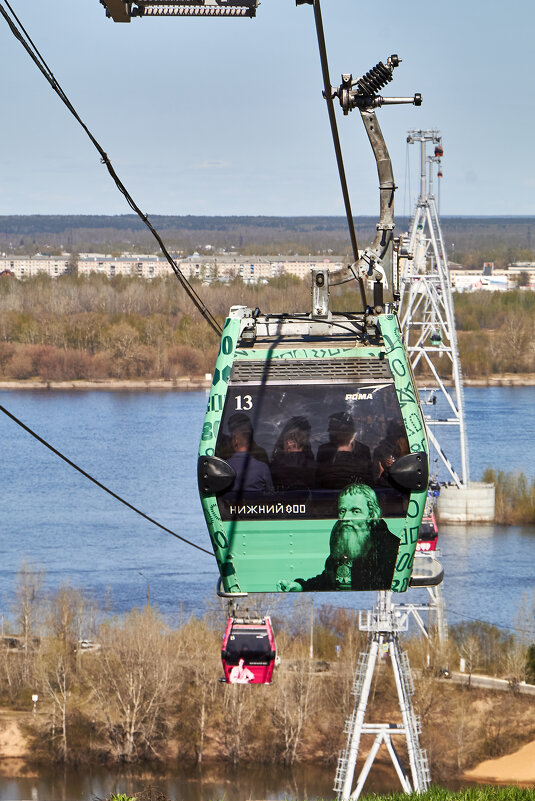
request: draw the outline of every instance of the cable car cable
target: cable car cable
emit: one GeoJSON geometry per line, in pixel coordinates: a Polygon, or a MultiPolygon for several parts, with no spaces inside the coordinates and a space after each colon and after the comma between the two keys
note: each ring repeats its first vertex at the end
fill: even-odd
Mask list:
{"type": "MultiPolygon", "coordinates": [[[[324,86],[324,95],[327,105],[329,119],[344,202],[352,247],[354,262],[358,261],[359,255],[355,229],[348,189],[339,135],[334,108],[325,41],[320,4],[320,0],[312,0],[313,7],[324,86]]],[[[366,295],[363,280],[355,275],[355,279],[358,280],[362,304],[365,310],[367,304],[366,295]]]]}
{"type": "Polygon", "coordinates": [[[18,18],[8,1],[4,0],[5,4],[16,22],[11,19],[0,1],[0,12],[6,21],[13,34],[20,42],[56,93],[84,130],[101,157],[101,161],[106,167],[115,184],[126,200],[131,209],[135,212],[150,231],[156,240],[162,252],[186,293],[207,322],[218,335],[222,336],[222,328],[195,290],[185,277],[168,251],[160,235],[149,220],[148,216],[141,211],[116,173],[108,156],[89,129],[82,120],[18,18]]]}
{"type": "Polygon", "coordinates": [[[213,552],[209,551],[185,538],[158,522],[118,495],[77,465],[30,428],[0,404],[0,411],[2,412],[33,437],[64,461],[101,489],[132,510],[142,517],[183,542],[212,557],[214,556],[213,552]]]}
{"type": "Polygon", "coordinates": [[[354,276],[352,277],[341,281],[335,282],[330,283],[329,286],[336,286],[344,284],[352,281],[355,280],[354,276]]]}
{"type": "Polygon", "coordinates": [[[452,614],[462,619],[475,622],[481,623],[485,623],[489,625],[493,626],[501,630],[504,630],[522,633],[527,633],[532,634],[532,630],[509,626],[502,625],[491,621],[482,620],[481,618],[477,618],[469,616],[463,613],[451,610],[448,606],[448,614],[452,614]]]}
{"type": "MultiPolygon", "coordinates": [[[[278,315],[265,314],[266,321],[272,318],[281,319],[282,317],[284,321],[293,322],[304,322],[309,319],[308,315],[301,316],[288,314],[278,315]]],[[[353,335],[357,333],[364,334],[364,329],[358,325],[353,329],[346,326],[332,319],[329,321],[329,325],[339,328],[353,335]]],[[[331,312],[334,314],[346,314],[342,312],[331,312]]]]}

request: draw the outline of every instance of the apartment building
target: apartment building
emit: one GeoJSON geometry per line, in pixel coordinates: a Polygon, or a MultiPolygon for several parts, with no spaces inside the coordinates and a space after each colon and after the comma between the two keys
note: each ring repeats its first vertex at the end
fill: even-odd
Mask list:
{"type": "Polygon", "coordinates": [[[52,277],[56,277],[68,272],[70,263],[69,254],[64,254],[60,257],[37,254],[32,257],[21,257],[4,255],[0,256],[0,272],[8,272],[13,274],[16,278],[21,279],[35,276],[39,274],[46,274],[52,277]]]}
{"type": "MultiPolygon", "coordinates": [[[[289,274],[305,280],[309,280],[311,268],[326,268],[332,271],[342,268],[342,263],[320,258],[308,258],[288,260],[263,258],[258,257],[248,258],[239,255],[223,254],[217,256],[195,253],[185,258],[176,258],[176,264],[187,279],[196,278],[202,281],[227,280],[238,277],[247,283],[266,281],[284,274],[289,274]]],[[[152,255],[139,255],[125,254],[117,258],[107,254],[83,253],[77,259],[78,276],[86,276],[95,273],[104,275],[109,278],[122,275],[149,279],[171,276],[173,271],[166,259],[152,255]]],[[[31,257],[0,256],[0,272],[7,271],[11,273],[17,278],[28,278],[43,272],[53,277],[67,272],[70,264],[69,254],[63,254],[61,258],[38,255],[31,257]]]]}
{"type": "MultiPolygon", "coordinates": [[[[203,255],[195,253],[190,256],[176,260],[177,265],[186,278],[197,278],[202,281],[228,280],[239,276],[246,284],[274,278],[283,274],[291,274],[303,279],[310,277],[310,270],[315,267],[326,267],[330,270],[335,270],[343,266],[341,262],[336,263],[321,259],[306,259],[289,261],[258,258],[247,259],[238,255],[203,255]]],[[[149,256],[124,256],[117,258],[99,255],[84,254],[78,261],[78,275],[87,275],[93,272],[98,272],[111,278],[117,275],[128,275],[151,279],[156,277],[172,275],[172,270],[166,259],[149,256]]]]}

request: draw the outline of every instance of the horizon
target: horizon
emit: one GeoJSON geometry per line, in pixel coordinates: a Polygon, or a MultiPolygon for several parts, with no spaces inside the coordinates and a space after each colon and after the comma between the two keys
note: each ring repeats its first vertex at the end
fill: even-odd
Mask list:
{"type": "MultiPolygon", "coordinates": [[[[324,219],[341,220],[346,222],[345,214],[204,214],[147,212],[148,217],[217,219],[218,218],[235,219],[324,219]]],[[[135,212],[123,213],[99,213],[81,212],[77,213],[41,212],[27,212],[22,213],[0,213],[0,220],[8,219],[14,217],[64,217],[131,218],[138,221],[142,227],[143,223],[135,212]]],[[[505,214],[491,213],[478,215],[454,213],[446,214],[441,213],[440,220],[451,219],[502,219],[531,220],[535,221],[535,214],[505,214]]],[[[378,215],[353,214],[354,219],[373,220],[378,219],[378,215]]],[[[398,214],[395,219],[410,219],[413,215],[398,214]]]]}

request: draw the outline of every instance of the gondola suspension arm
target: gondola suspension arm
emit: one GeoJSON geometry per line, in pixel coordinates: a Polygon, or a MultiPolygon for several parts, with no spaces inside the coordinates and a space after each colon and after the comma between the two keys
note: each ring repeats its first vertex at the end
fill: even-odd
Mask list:
{"type": "MultiPolygon", "coordinates": [[[[418,93],[411,97],[399,97],[385,98],[376,93],[392,80],[394,70],[402,60],[395,54],[388,58],[386,64],[380,62],[363,76],[354,80],[351,74],[342,74],[342,84],[337,88],[331,88],[331,95],[338,98],[344,114],[349,114],[354,108],[358,108],[372,148],[376,162],[379,181],[380,197],[380,216],[374,241],[348,269],[337,274],[337,277],[347,277],[348,270],[363,280],[371,278],[374,282],[374,306],[383,306],[383,289],[388,288],[388,280],[382,262],[393,239],[394,223],[394,194],[396,189],[390,156],[374,109],[386,105],[413,104],[420,107],[423,98],[418,93]]],[[[392,286],[392,291],[396,293],[396,287],[392,286]]]]}
{"type": "Polygon", "coordinates": [[[336,89],[332,89],[332,96],[339,99],[344,115],[348,114],[353,108],[358,108],[372,148],[376,162],[379,181],[380,197],[380,218],[377,227],[377,234],[372,244],[366,249],[353,267],[359,276],[366,276],[386,286],[386,279],[382,261],[392,240],[394,228],[394,194],[396,189],[390,156],[374,110],[384,105],[412,104],[420,106],[423,99],[419,93],[411,97],[402,97],[384,98],[376,93],[392,80],[394,70],[402,60],[395,54],[388,58],[386,64],[380,62],[363,76],[355,80],[351,75],[343,75],[341,85],[336,89]]]}

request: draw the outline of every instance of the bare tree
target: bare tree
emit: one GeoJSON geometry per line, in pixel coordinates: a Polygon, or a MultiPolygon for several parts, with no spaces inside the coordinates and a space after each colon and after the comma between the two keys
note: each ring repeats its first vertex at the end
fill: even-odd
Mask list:
{"type": "Polygon", "coordinates": [[[180,697],[179,704],[181,713],[180,732],[181,738],[186,740],[193,750],[196,763],[200,764],[203,760],[206,737],[216,716],[219,685],[218,678],[221,673],[220,652],[220,636],[204,621],[192,619],[181,629],[179,637],[182,654],[180,676],[180,697]]]}
{"type": "Polygon", "coordinates": [[[5,640],[0,646],[0,685],[2,689],[2,694],[5,694],[11,703],[15,702],[19,693],[23,690],[26,685],[24,678],[24,655],[10,650],[5,640]]]}
{"type": "Polygon", "coordinates": [[[15,594],[16,600],[14,608],[16,622],[19,630],[24,651],[24,678],[27,683],[30,679],[34,653],[36,648],[36,639],[39,623],[41,619],[43,598],[42,589],[44,573],[23,560],[21,567],[17,574],[17,584],[15,594]]]}
{"type": "Polygon", "coordinates": [[[119,621],[112,621],[102,625],[99,632],[100,650],[91,656],[93,662],[89,675],[89,682],[104,722],[105,735],[118,757],[128,762],[145,754],[157,755],[162,738],[162,719],[172,682],[176,655],[173,648],[171,635],[158,613],[150,606],[140,611],[136,609],[119,621]]]}
{"type": "Polygon", "coordinates": [[[255,746],[265,748],[265,739],[257,735],[264,730],[262,723],[262,717],[269,701],[265,691],[271,689],[259,686],[232,684],[224,684],[222,704],[223,708],[221,732],[223,736],[223,747],[225,755],[234,765],[251,754],[255,746]]]}
{"type": "Polygon", "coordinates": [[[272,711],[272,719],[282,741],[282,748],[281,759],[284,764],[291,765],[296,761],[305,725],[309,717],[313,712],[313,703],[315,699],[314,684],[314,678],[310,659],[305,655],[307,647],[303,645],[301,651],[291,663],[291,670],[286,670],[278,674],[275,688],[272,711]]]}
{"type": "Polygon", "coordinates": [[[468,672],[468,688],[471,689],[471,679],[473,671],[478,665],[481,653],[480,643],[478,638],[473,635],[468,635],[461,644],[460,648],[460,652],[465,659],[468,672]]]}
{"type": "Polygon", "coordinates": [[[36,668],[36,678],[40,691],[50,703],[50,714],[47,726],[54,757],[64,763],[68,761],[69,750],[68,745],[68,720],[69,704],[71,696],[72,658],[70,654],[66,653],[63,645],[60,641],[49,640],[47,650],[40,653],[36,668]]]}
{"type": "Polygon", "coordinates": [[[515,639],[504,655],[503,662],[503,668],[509,683],[511,690],[515,692],[519,690],[519,684],[526,680],[527,658],[527,648],[520,640],[515,639]]]}

